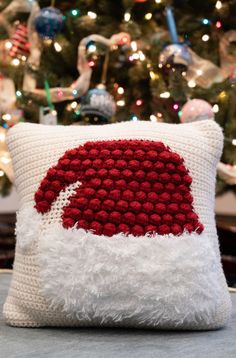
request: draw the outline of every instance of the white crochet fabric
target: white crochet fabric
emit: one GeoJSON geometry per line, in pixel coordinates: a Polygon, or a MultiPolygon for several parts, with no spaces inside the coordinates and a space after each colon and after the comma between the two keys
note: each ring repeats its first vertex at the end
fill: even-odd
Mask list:
{"type": "Polygon", "coordinates": [[[4,306],[4,315],[7,323],[13,326],[29,327],[52,326],[120,326],[147,327],[161,329],[216,329],[225,325],[230,316],[231,304],[221,265],[214,216],[214,197],[216,166],[221,155],[223,139],[221,129],[212,119],[189,124],[177,125],[147,122],[127,122],[103,126],[73,127],[57,127],[29,124],[18,124],[9,131],[8,144],[14,164],[15,180],[21,203],[16,226],[17,241],[13,277],[8,296],[4,306]],[[192,178],[191,191],[193,198],[193,208],[204,228],[201,233],[184,231],[181,235],[149,233],[136,236],[119,232],[113,235],[98,235],[92,231],[74,226],[69,228],[62,227],[62,211],[81,182],[77,180],[61,191],[48,212],[40,213],[36,210],[34,196],[49,168],[54,167],[66,151],[76,148],[89,141],[116,140],[135,140],[160,141],[182,157],[192,178]]]}

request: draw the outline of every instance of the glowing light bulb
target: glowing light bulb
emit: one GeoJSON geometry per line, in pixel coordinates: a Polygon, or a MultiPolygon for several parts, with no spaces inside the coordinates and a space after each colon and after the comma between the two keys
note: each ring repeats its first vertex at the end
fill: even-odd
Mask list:
{"type": "Polygon", "coordinates": [[[155,0],[155,3],[160,4],[162,1],[163,0],[155,0]]]}
{"type": "Polygon", "coordinates": [[[206,18],[205,17],[202,21],[202,22],[204,25],[208,25],[209,24],[209,20],[206,18]]]}
{"type": "Polygon", "coordinates": [[[160,98],[169,98],[170,96],[170,92],[164,92],[160,94],[160,98]]]}
{"type": "Polygon", "coordinates": [[[178,110],[179,109],[179,105],[178,104],[174,104],[173,107],[174,110],[178,110]]]}
{"type": "Polygon", "coordinates": [[[236,139],[233,139],[232,142],[233,145],[236,146],[236,139]]]}
{"type": "Polygon", "coordinates": [[[16,96],[19,97],[21,97],[22,96],[22,92],[18,90],[16,92],[16,96]]]}
{"type": "Polygon", "coordinates": [[[135,115],[134,114],[131,118],[132,121],[138,121],[138,117],[135,115]]]}
{"type": "Polygon", "coordinates": [[[1,169],[0,171],[0,177],[3,177],[4,175],[4,173],[1,169]]]}
{"type": "Polygon", "coordinates": [[[5,48],[7,49],[11,49],[12,47],[12,43],[10,41],[6,41],[5,44],[5,48]]]}
{"type": "Polygon", "coordinates": [[[119,95],[120,93],[120,95],[124,94],[124,88],[122,87],[118,87],[117,91],[119,95]]]}
{"type": "Polygon", "coordinates": [[[90,60],[88,64],[89,66],[90,67],[94,67],[95,65],[95,63],[92,59],[91,62],[90,60]]]}
{"type": "Polygon", "coordinates": [[[136,99],[136,106],[140,107],[143,103],[142,99],[138,99],[137,101],[136,99]]]}
{"type": "Polygon", "coordinates": [[[2,115],[2,119],[6,121],[11,120],[12,117],[11,116],[9,113],[4,114],[2,115]]]}
{"type": "Polygon", "coordinates": [[[125,101],[124,100],[120,100],[116,102],[117,106],[121,107],[125,106],[125,101]]]}
{"type": "Polygon", "coordinates": [[[97,14],[95,12],[89,11],[88,10],[87,15],[92,19],[96,19],[97,18],[97,14]]]}
{"type": "Polygon", "coordinates": [[[22,61],[26,61],[27,60],[26,56],[23,55],[21,58],[22,61]]]}
{"type": "Polygon", "coordinates": [[[137,51],[137,42],[136,41],[132,41],[131,43],[131,47],[134,52],[137,51]]]}
{"type": "Polygon", "coordinates": [[[88,48],[88,51],[91,53],[95,52],[97,48],[95,44],[90,44],[88,48]]]}
{"type": "Polygon", "coordinates": [[[201,76],[203,73],[204,72],[200,69],[199,68],[196,72],[198,76],[201,76]]]}
{"type": "Polygon", "coordinates": [[[71,12],[71,13],[73,16],[77,16],[79,14],[79,10],[75,9],[74,8],[71,12]]]}
{"type": "Polygon", "coordinates": [[[148,20],[150,20],[152,17],[152,13],[146,13],[145,15],[145,19],[148,20]]]}
{"type": "Polygon", "coordinates": [[[128,12],[127,11],[124,15],[124,20],[127,22],[129,22],[131,18],[131,14],[128,12]]]}
{"type": "Polygon", "coordinates": [[[17,67],[18,65],[19,67],[20,62],[21,61],[17,58],[14,58],[11,62],[13,66],[17,67]]]}
{"type": "Polygon", "coordinates": [[[77,107],[77,102],[75,101],[74,100],[71,104],[71,108],[74,109],[77,107]]]}
{"type": "Polygon", "coordinates": [[[202,41],[207,42],[210,38],[211,37],[207,34],[204,34],[202,37],[202,41]]]}
{"type": "Polygon", "coordinates": [[[140,51],[138,52],[140,61],[144,61],[146,57],[142,51],[140,51]]]}
{"type": "Polygon", "coordinates": [[[188,80],[188,87],[192,88],[196,87],[196,82],[194,80],[190,80],[189,82],[188,80]]]}
{"type": "Polygon", "coordinates": [[[219,29],[223,26],[222,25],[221,21],[217,21],[216,24],[216,28],[219,29]]]}
{"type": "Polygon", "coordinates": [[[222,8],[222,2],[218,0],[215,5],[216,9],[219,10],[222,8]]]}
{"type": "Polygon", "coordinates": [[[155,122],[159,121],[158,120],[158,118],[153,114],[151,115],[150,116],[150,121],[155,122]]]}
{"type": "Polygon", "coordinates": [[[62,46],[57,42],[54,43],[54,47],[56,51],[57,52],[61,52],[62,50],[62,46]]]}
{"type": "Polygon", "coordinates": [[[214,113],[218,113],[219,112],[219,108],[218,104],[214,104],[212,108],[214,113]]]}

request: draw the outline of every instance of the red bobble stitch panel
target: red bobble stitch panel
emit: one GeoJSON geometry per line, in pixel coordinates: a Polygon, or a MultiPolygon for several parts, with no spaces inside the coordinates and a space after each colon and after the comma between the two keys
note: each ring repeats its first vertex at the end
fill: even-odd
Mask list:
{"type": "Polygon", "coordinates": [[[66,151],[55,166],[49,169],[35,194],[35,207],[39,213],[43,214],[50,211],[52,204],[58,197],[60,192],[73,183],[80,182],[75,192],[69,199],[69,203],[63,208],[62,219],[63,227],[67,229],[75,226],[86,230],[90,230],[99,235],[112,236],[119,233],[131,234],[135,236],[141,236],[147,233],[163,235],[172,234],[177,236],[181,235],[184,231],[201,233],[204,228],[193,208],[193,198],[191,192],[192,179],[188,170],[185,166],[183,158],[161,142],[142,140],[116,140],[112,141],[106,141],[88,142],[78,148],[66,151]]]}

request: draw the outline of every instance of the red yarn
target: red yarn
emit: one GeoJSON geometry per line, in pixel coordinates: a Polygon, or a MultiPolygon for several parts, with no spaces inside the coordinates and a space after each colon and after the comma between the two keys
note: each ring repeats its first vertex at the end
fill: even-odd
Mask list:
{"type": "Polygon", "coordinates": [[[62,224],[66,229],[74,226],[92,231],[97,235],[112,236],[120,232],[137,236],[141,236],[147,233],[163,235],[169,234],[180,235],[184,230],[190,233],[194,231],[200,234],[204,228],[192,206],[193,200],[190,188],[192,181],[189,171],[185,166],[183,159],[178,153],[173,152],[161,142],[157,142],[145,140],[116,140],[110,141],[87,142],[79,147],[66,151],[55,166],[49,169],[35,194],[35,206],[38,212],[43,214],[49,211],[53,202],[58,198],[59,193],[72,183],[81,182],[68,200],[68,204],[62,209],[62,224]]]}

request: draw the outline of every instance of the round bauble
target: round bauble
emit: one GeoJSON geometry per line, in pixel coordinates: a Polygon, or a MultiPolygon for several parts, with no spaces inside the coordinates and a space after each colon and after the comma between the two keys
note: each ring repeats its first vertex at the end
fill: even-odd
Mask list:
{"type": "Polygon", "coordinates": [[[167,46],[166,46],[162,52],[160,54],[159,59],[159,63],[162,67],[167,66],[171,68],[174,68],[180,66],[188,67],[192,60],[191,55],[189,51],[187,46],[183,44],[171,44],[167,46]]]}
{"type": "Polygon", "coordinates": [[[190,100],[183,106],[180,120],[182,123],[186,123],[193,122],[201,120],[214,119],[214,114],[212,106],[206,101],[201,99],[193,99],[191,100],[190,100]]]}
{"type": "Polygon", "coordinates": [[[54,38],[56,34],[60,32],[62,30],[64,21],[62,13],[57,9],[53,7],[48,7],[41,9],[39,13],[35,18],[34,22],[35,28],[39,35],[44,38],[54,38]]]}
{"type": "Polygon", "coordinates": [[[97,88],[89,90],[85,96],[81,100],[81,113],[85,118],[86,121],[91,124],[103,124],[107,123],[116,112],[116,107],[115,102],[113,98],[106,90],[104,86],[98,86],[97,88]]]}

